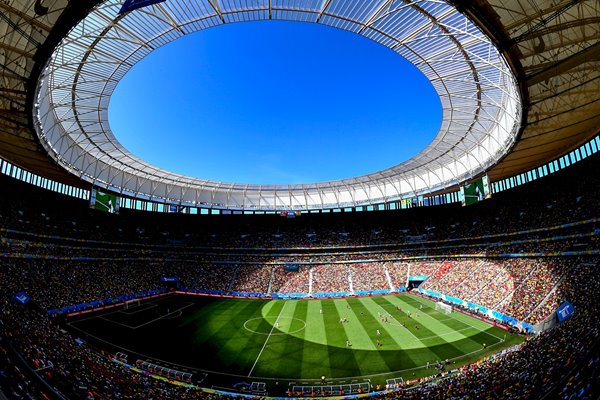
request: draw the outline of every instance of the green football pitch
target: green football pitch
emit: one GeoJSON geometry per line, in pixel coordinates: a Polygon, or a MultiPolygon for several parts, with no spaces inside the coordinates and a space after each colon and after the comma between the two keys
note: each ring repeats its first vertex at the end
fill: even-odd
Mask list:
{"type": "Polygon", "coordinates": [[[223,385],[242,380],[284,381],[307,382],[323,378],[343,382],[368,379],[374,384],[385,384],[386,379],[401,377],[407,379],[434,374],[436,369],[426,363],[449,360],[451,368],[472,362],[522,341],[521,337],[459,312],[445,314],[436,310],[433,301],[409,294],[387,296],[320,300],[269,300],[221,298],[181,295],[174,295],[143,302],[127,309],[107,310],[70,319],[67,324],[75,334],[94,343],[128,354],[130,364],[140,359],[193,372],[195,377],[203,377],[212,384],[223,385]]]}

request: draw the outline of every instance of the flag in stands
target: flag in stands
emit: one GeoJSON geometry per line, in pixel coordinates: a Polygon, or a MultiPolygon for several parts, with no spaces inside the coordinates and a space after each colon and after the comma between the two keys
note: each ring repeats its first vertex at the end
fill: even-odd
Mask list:
{"type": "Polygon", "coordinates": [[[122,14],[137,9],[144,7],[162,2],[166,1],[164,0],[126,0],[122,6],[118,14],[122,14]]]}

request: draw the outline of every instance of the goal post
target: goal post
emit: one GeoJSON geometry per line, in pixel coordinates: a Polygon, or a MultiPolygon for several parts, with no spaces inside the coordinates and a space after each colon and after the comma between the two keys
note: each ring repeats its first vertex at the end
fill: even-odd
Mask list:
{"type": "Polygon", "coordinates": [[[452,312],[452,306],[451,306],[440,301],[435,303],[435,310],[439,311],[447,315],[451,314],[452,312]]]}
{"type": "Polygon", "coordinates": [[[140,300],[138,299],[132,299],[134,300],[129,300],[125,301],[124,305],[124,309],[128,309],[132,308],[137,307],[140,305],[140,300]]]}

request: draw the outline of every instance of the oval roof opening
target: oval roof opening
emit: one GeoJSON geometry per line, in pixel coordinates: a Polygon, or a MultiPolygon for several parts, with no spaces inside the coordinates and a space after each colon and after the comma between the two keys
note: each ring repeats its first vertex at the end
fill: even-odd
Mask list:
{"type": "Polygon", "coordinates": [[[154,51],[134,66],[120,82],[111,98],[109,118],[112,131],[124,147],[145,161],[171,171],[200,178],[229,182],[273,184],[306,183],[340,179],[372,173],[393,166],[414,156],[432,141],[440,128],[442,112],[439,98],[428,79],[413,65],[387,48],[359,35],[322,25],[281,21],[260,21],[213,28],[186,36],[154,51]]]}

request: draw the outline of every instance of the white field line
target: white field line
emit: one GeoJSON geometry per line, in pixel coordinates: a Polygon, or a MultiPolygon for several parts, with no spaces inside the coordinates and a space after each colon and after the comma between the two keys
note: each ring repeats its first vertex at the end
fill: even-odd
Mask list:
{"type": "MultiPolygon", "coordinates": [[[[147,355],[131,349],[116,344],[89,333],[81,328],[74,326],[73,322],[78,322],[77,320],[72,322],[66,322],[70,327],[80,332],[86,336],[92,337],[97,340],[118,348],[124,351],[144,357],[149,359],[153,359],[168,364],[173,364],[173,360],[163,360],[151,355],[147,355]]],[[[366,375],[362,375],[342,377],[335,377],[336,380],[346,380],[364,378],[403,373],[409,371],[417,370],[426,366],[424,365],[405,369],[366,375]]],[[[226,376],[246,378],[247,376],[225,372],[210,370],[184,364],[178,363],[179,366],[193,370],[226,376]]],[[[484,351],[482,350],[477,350],[449,359],[450,360],[457,360],[470,355],[484,351]]],[[[264,380],[275,381],[290,379],[285,377],[256,377],[264,380]]],[[[302,381],[310,381],[321,382],[320,378],[307,378],[302,381]]],[[[500,343],[495,343],[488,346],[488,349],[499,344],[500,343]]]]}
{"type": "Polygon", "coordinates": [[[454,330],[450,332],[443,333],[422,338],[419,340],[424,340],[441,337],[451,335],[457,332],[460,332],[471,329],[476,329],[476,328],[468,326],[468,327],[456,330],[454,330]]]}
{"type": "MultiPolygon", "coordinates": [[[[96,318],[99,318],[115,324],[116,324],[135,330],[142,327],[161,319],[171,319],[166,317],[168,317],[178,312],[181,313],[177,316],[180,316],[183,310],[193,305],[195,303],[188,303],[188,304],[180,308],[174,310],[166,314],[136,326],[125,324],[105,317],[104,315],[100,316],[96,316],[96,318]]],[[[74,322],[79,322],[78,320],[74,322]]]]}
{"type": "Polygon", "coordinates": [[[184,306],[166,314],[142,324],[137,326],[133,328],[134,330],[139,328],[150,324],[154,322],[169,316],[177,312],[180,312],[185,309],[193,305],[194,305],[194,303],[190,303],[185,306],[184,306]]]}
{"type": "Polygon", "coordinates": [[[247,376],[250,377],[255,367],[271,336],[274,330],[278,323],[278,321],[285,307],[286,303],[285,301],[275,321],[261,349],[250,371],[247,376]]]}
{"type": "MultiPolygon", "coordinates": [[[[103,342],[127,352],[141,356],[145,358],[152,359],[167,364],[173,364],[173,360],[163,360],[153,356],[144,354],[128,348],[118,345],[89,333],[73,325],[71,321],[67,323],[72,328],[79,331],[86,336],[92,337],[97,340],[103,342]]],[[[417,370],[425,367],[425,363],[423,365],[401,370],[389,371],[373,374],[342,377],[335,377],[334,380],[346,380],[388,375],[397,373],[398,374],[409,371],[417,370]]],[[[175,364],[184,368],[188,368],[192,370],[227,376],[244,378],[248,376],[225,372],[210,370],[184,364],[175,364]]],[[[283,377],[256,377],[264,380],[277,381],[289,380],[289,378],[283,377]]],[[[449,359],[450,360],[456,360],[482,351],[484,350],[477,350],[449,359]]],[[[310,381],[321,382],[321,378],[303,378],[302,381],[310,381]]],[[[500,343],[495,343],[488,346],[488,349],[499,344],[500,343]]]]}
{"type": "Polygon", "coordinates": [[[458,321],[475,329],[490,336],[497,338],[501,343],[502,341],[503,343],[504,339],[499,337],[484,330],[480,328],[463,321],[456,319],[458,321]]]}
{"type": "Polygon", "coordinates": [[[119,312],[123,314],[130,315],[131,315],[145,311],[152,308],[158,307],[158,305],[154,303],[146,303],[141,305],[134,308],[132,309],[135,311],[130,312],[124,311],[127,309],[122,309],[117,312],[119,312]]]}
{"type": "MultiPolygon", "coordinates": [[[[499,337],[484,330],[454,317],[451,316],[454,314],[450,314],[451,318],[452,319],[453,319],[477,330],[490,336],[497,338],[500,342],[504,342],[504,339],[499,337]]],[[[425,305],[424,303],[425,307],[429,308],[435,311],[438,311],[426,304],[425,305]]],[[[417,300],[418,303],[423,304],[419,301],[417,300]]],[[[454,311],[455,314],[458,311],[454,311]]]]}

